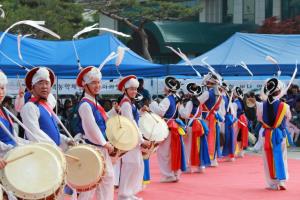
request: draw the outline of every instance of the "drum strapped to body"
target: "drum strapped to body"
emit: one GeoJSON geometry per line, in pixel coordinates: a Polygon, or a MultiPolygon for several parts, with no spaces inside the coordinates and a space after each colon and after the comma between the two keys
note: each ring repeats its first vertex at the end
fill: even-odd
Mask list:
{"type": "Polygon", "coordinates": [[[66,159],[63,152],[62,151],[59,147],[50,143],[43,142],[39,142],[34,144],[42,147],[45,148],[54,154],[61,163],[62,169],[64,173],[66,173],[67,165],[66,159]]]}
{"type": "Polygon", "coordinates": [[[157,148],[159,143],[163,141],[168,137],[169,133],[169,129],[164,119],[163,119],[158,115],[154,113],[150,112],[144,112],[141,117],[139,123],[140,130],[142,134],[145,139],[151,142],[151,143],[150,147],[146,147],[142,145],[141,144],[141,149],[144,159],[148,159],[149,158],[151,154],[155,152],[157,148]]]}
{"type": "Polygon", "coordinates": [[[97,147],[90,145],[84,144],[80,144],[70,148],[66,153],[66,154],[74,157],[80,159],[78,160],[70,158],[67,158],[67,182],[70,187],[75,189],[79,192],[88,191],[96,187],[101,181],[105,173],[105,160],[103,155],[97,147]]]}
{"type": "Polygon", "coordinates": [[[108,119],[106,123],[106,135],[108,139],[109,142],[113,145],[115,149],[114,150],[110,155],[112,158],[112,162],[113,164],[122,156],[127,152],[133,149],[138,145],[139,139],[139,134],[137,126],[131,121],[127,118],[123,116],[119,115],[117,115],[113,117],[108,119]]]}
{"type": "Polygon", "coordinates": [[[16,196],[20,199],[26,199],[30,200],[43,199],[49,200],[56,199],[57,194],[60,192],[63,187],[64,179],[64,174],[60,160],[50,151],[46,148],[44,148],[35,144],[27,144],[29,145],[19,146],[14,148],[7,153],[4,158],[6,160],[12,160],[25,154],[29,155],[8,164],[4,169],[0,171],[0,178],[3,185],[5,189],[12,192],[16,196]]]}

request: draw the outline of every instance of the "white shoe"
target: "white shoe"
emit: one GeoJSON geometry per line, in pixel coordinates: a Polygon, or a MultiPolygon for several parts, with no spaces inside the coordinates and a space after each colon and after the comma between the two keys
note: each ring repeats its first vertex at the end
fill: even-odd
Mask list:
{"type": "Polygon", "coordinates": [[[280,186],[278,185],[272,185],[266,188],[268,190],[273,190],[277,191],[280,190],[280,186]]]}
{"type": "Polygon", "coordinates": [[[213,167],[217,167],[218,165],[218,163],[216,159],[215,160],[211,160],[211,165],[209,166],[213,167]]]}
{"type": "Polygon", "coordinates": [[[243,158],[245,153],[243,152],[245,151],[242,151],[238,153],[237,157],[239,158],[243,158]]]}
{"type": "Polygon", "coordinates": [[[177,182],[178,181],[176,177],[172,176],[170,177],[165,177],[160,180],[161,183],[166,183],[177,182]]]}
{"type": "Polygon", "coordinates": [[[193,172],[192,171],[190,167],[189,167],[186,169],[187,170],[181,173],[189,174],[193,172]]]}
{"type": "Polygon", "coordinates": [[[136,200],[143,200],[143,198],[135,196],[133,196],[133,199],[136,200]]]}
{"type": "Polygon", "coordinates": [[[226,162],[234,162],[235,160],[235,158],[231,158],[229,156],[226,160],[226,162]]]}
{"type": "Polygon", "coordinates": [[[196,171],[195,169],[194,173],[204,173],[205,171],[205,166],[203,166],[199,167],[196,171]]]}

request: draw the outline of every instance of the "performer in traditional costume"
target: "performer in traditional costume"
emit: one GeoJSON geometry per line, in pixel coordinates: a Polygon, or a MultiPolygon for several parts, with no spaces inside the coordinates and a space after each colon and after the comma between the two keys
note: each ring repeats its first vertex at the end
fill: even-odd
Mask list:
{"type": "Polygon", "coordinates": [[[286,127],[286,121],[291,119],[291,113],[287,104],[279,100],[278,96],[279,96],[283,89],[283,83],[276,78],[270,78],[265,84],[263,88],[263,93],[267,96],[267,100],[261,103],[256,102],[257,108],[258,120],[262,122],[264,130],[263,135],[264,146],[263,147],[263,156],[265,173],[266,181],[268,188],[275,190],[285,190],[286,188],[285,184],[288,179],[287,154],[287,139],[285,131],[286,127]]]}
{"type": "Polygon", "coordinates": [[[6,76],[1,70],[0,73],[0,119],[1,123],[0,130],[0,156],[2,156],[6,154],[6,153],[17,145],[16,142],[20,144],[27,144],[30,142],[26,140],[25,140],[21,138],[16,135],[15,134],[13,126],[13,121],[9,115],[4,109],[2,105],[2,102],[6,94],[6,86],[8,81],[6,76]],[[4,130],[5,127],[7,131],[4,130]],[[14,139],[11,138],[13,137],[14,139]]]}
{"type": "MultiPolygon", "coordinates": [[[[20,112],[22,108],[25,104],[26,103],[31,99],[32,95],[28,90],[26,91],[21,87],[20,87],[18,92],[18,96],[17,94],[14,105],[17,112],[20,112]]],[[[54,109],[56,105],[56,100],[52,93],[50,93],[47,99],[47,101],[49,105],[52,109],[54,109]]]]}
{"type": "Polygon", "coordinates": [[[220,86],[221,82],[220,78],[216,75],[210,72],[204,78],[203,82],[207,86],[208,90],[203,92],[198,98],[203,109],[202,112],[203,119],[204,119],[208,126],[209,132],[207,137],[209,154],[211,162],[211,166],[215,167],[218,166],[217,156],[221,156],[220,147],[220,131],[219,127],[218,122],[223,117],[225,113],[224,108],[226,107],[221,104],[224,104],[223,98],[220,92],[220,86]]]}
{"type": "Polygon", "coordinates": [[[194,83],[188,83],[187,86],[187,90],[191,96],[191,100],[188,101],[185,106],[182,103],[179,108],[179,112],[180,116],[186,119],[186,123],[188,127],[187,130],[187,134],[184,138],[185,150],[187,157],[188,171],[193,172],[204,172],[206,166],[210,166],[210,161],[209,157],[207,141],[208,128],[203,119],[201,119],[202,109],[197,97],[202,94],[202,87],[194,83]],[[196,167],[196,171],[193,171],[192,167],[196,167]]]}
{"type": "Polygon", "coordinates": [[[235,87],[233,90],[233,99],[232,108],[234,115],[234,117],[238,120],[235,125],[235,135],[237,144],[236,147],[236,152],[238,157],[244,157],[244,151],[248,146],[248,121],[245,114],[245,107],[243,101],[244,96],[243,93],[242,89],[239,87],[235,87]]]}
{"type": "Polygon", "coordinates": [[[221,91],[222,91],[224,104],[225,112],[226,112],[224,121],[223,125],[224,129],[223,128],[224,137],[224,141],[222,153],[222,156],[227,157],[227,161],[233,161],[236,159],[234,158],[235,152],[235,141],[234,128],[234,124],[236,121],[236,117],[235,119],[232,113],[231,108],[229,108],[229,101],[233,100],[231,98],[230,100],[229,94],[230,90],[225,82],[222,82],[221,91]]]}
{"type": "Polygon", "coordinates": [[[47,100],[50,93],[55,80],[55,76],[54,72],[50,69],[45,67],[37,67],[30,70],[27,74],[25,78],[26,87],[33,95],[27,103],[23,107],[21,110],[21,115],[24,125],[35,135],[31,135],[30,133],[25,132],[27,138],[31,141],[48,142],[65,148],[69,145],[73,144],[73,141],[71,139],[60,133],[52,108],[49,104],[47,100]]]}
{"type": "Polygon", "coordinates": [[[105,131],[106,129],[106,121],[108,117],[103,107],[99,103],[96,98],[100,91],[101,87],[101,81],[102,75],[99,69],[93,66],[89,66],[81,70],[82,71],[78,74],[76,82],[77,86],[84,89],[84,96],[79,103],[79,107],[78,111],[80,120],[79,121],[80,133],[82,133],[86,143],[96,146],[102,154],[105,160],[105,171],[104,176],[101,180],[101,184],[97,185],[97,187],[90,191],[80,193],[78,199],[81,200],[87,200],[95,198],[98,199],[113,200],[114,192],[113,179],[113,168],[111,159],[109,153],[113,151],[113,147],[107,140],[105,131]]]}
{"type": "MultiPolygon", "coordinates": [[[[150,144],[144,140],[141,133],[139,131],[139,144],[134,149],[127,152],[121,159],[120,176],[118,196],[118,200],[129,200],[140,199],[135,195],[142,190],[142,186],[144,170],[144,166],[142,154],[140,147],[141,144],[148,146],[150,144]]],[[[124,93],[119,103],[121,115],[126,117],[132,121],[138,128],[139,112],[134,102],[134,98],[136,97],[137,93],[137,89],[139,85],[137,78],[133,75],[128,75],[130,76],[123,77],[120,81],[118,85],[118,89],[124,93]]]]}
{"type": "MultiPolygon", "coordinates": [[[[2,103],[6,95],[6,86],[8,82],[6,75],[1,71],[0,72],[0,120],[3,125],[9,130],[10,134],[13,135],[13,121],[5,111],[3,108],[2,103]]],[[[6,154],[9,150],[16,146],[16,144],[14,140],[9,137],[8,133],[4,131],[4,130],[1,126],[0,129],[0,156],[2,156],[6,154]]]]}
{"type": "Polygon", "coordinates": [[[157,155],[160,171],[163,177],[162,176],[161,182],[175,182],[179,181],[181,172],[186,170],[186,165],[184,147],[183,140],[180,134],[183,133],[178,130],[182,130],[180,126],[176,120],[178,114],[177,113],[179,103],[178,99],[176,95],[176,91],[180,88],[180,82],[173,77],[165,77],[165,86],[164,91],[167,96],[158,104],[157,102],[153,101],[149,106],[151,111],[157,114],[165,119],[167,123],[170,130],[170,133],[166,140],[163,141],[159,146],[157,151],[157,155]]]}

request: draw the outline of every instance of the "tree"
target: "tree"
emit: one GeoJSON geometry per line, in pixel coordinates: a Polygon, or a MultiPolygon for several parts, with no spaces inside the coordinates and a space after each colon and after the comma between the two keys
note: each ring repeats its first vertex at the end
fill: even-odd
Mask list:
{"type": "Polygon", "coordinates": [[[200,6],[198,5],[191,7],[185,6],[182,1],[152,0],[143,0],[145,1],[137,0],[108,0],[104,1],[95,1],[85,5],[88,7],[96,9],[102,14],[107,16],[113,19],[125,24],[127,26],[140,37],[142,44],[142,53],[143,57],[151,61],[152,59],[148,49],[148,36],[144,29],[145,24],[148,22],[158,20],[187,20],[197,15],[200,11],[200,6]]]}
{"type": "Polygon", "coordinates": [[[271,34],[299,34],[300,32],[300,16],[296,16],[295,18],[291,19],[284,20],[280,22],[276,16],[273,16],[273,17],[266,19],[261,27],[258,29],[258,33],[271,34]]]}
{"type": "MultiPolygon", "coordinates": [[[[18,21],[23,20],[41,20],[46,22],[46,27],[52,30],[61,36],[62,39],[71,39],[74,34],[84,27],[88,25],[83,19],[82,14],[85,11],[81,4],[74,3],[74,0],[3,0],[1,3],[6,14],[6,16],[4,19],[0,18],[0,30],[3,31],[7,28],[12,24],[18,21]]],[[[16,33],[20,31],[22,33],[30,33],[33,29],[36,34],[37,30],[27,26],[22,25],[15,28],[10,31],[16,33]]],[[[54,38],[43,32],[38,32],[38,38],[47,39],[52,39],[54,38]]]]}

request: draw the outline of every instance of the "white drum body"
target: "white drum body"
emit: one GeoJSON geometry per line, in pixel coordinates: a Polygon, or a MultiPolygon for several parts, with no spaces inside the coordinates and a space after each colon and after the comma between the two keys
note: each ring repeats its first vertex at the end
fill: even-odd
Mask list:
{"type": "Polygon", "coordinates": [[[104,176],[105,170],[105,163],[104,158],[101,152],[91,145],[82,145],[78,145],[71,148],[65,153],[80,160],[71,159],[67,158],[67,182],[69,186],[75,189],[79,192],[85,191],[89,191],[95,187],[101,182],[101,178],[104,176]]]}
{"type": "Polygon", "coordinates": [[[66,173],[67,166],[67,162],[63,152],[62,151],[59,147],[52,144],[43,142],[38,142],[40,143],[34,143],[37,145],[47,149],[48,150],[54,154],[60,162],[62,167],[63,172],[66,173]]]}
{"type": "Polygon", "coordinates": [[[169,130],[166,122],[158,115],[154,113],[152,113],[144,112],[139,121],[139,126],[140,130],[143,135],[147,140],[156,142],[160,142],[164,140],[168,137],[169,133],[169,130]]]}
{"type": "Polygon", "coordinates": [[[32,153],[32,154],[24,157],[8,164],[4,169],[0,171],[0,177],[3,185],[6,190],[11,191],[15,194],[14,195],[22,199],[52,199],[61,188],[64,181],[64,173],[60,162],[54,154],[48,150],[37,145],[31,145],[19,146],[9,151],[5,156],[5,160],[11,160],[25,154],[32,153]]]}
{"type": "Polygon", "coordinates": [[[139,135],[138,128],[134,123],[124,116],[116,115],[116,116],[109,118],[106,123],[106,135],[108,140],[113,146],[119,150],[124,151],[129,151],[133,149],[138,145],[139,139],[139,135]]]}

